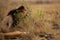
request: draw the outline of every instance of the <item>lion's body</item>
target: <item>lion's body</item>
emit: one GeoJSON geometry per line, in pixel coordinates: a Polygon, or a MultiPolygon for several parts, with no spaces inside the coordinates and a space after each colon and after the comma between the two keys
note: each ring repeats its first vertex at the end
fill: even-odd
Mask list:
{"type": "Polygon", "coordinates": [[[1,26],[2,32],[9,32],[10,31],[9,27],[10,28],[13,22],[12,17],[10,16],[6,16],[2,21],[2,25],[1,26]]]}
{"type": "Polygon", "coordinates": [[[24,18],[26,18],[24,17],[28,14],[24,11],[26,11],[24,7],[22,5],[20,8],[11,10],[3,20],[2,22],[2,26],[4,25],[6,27],[3,27],[5,28],[1,27],[3,31],[4,30],[5,32],[5,29],[8,33],[9,29],[9,28],[14,27],[18,26],[16,25],[19,24],[20,21],[24,18]]]}

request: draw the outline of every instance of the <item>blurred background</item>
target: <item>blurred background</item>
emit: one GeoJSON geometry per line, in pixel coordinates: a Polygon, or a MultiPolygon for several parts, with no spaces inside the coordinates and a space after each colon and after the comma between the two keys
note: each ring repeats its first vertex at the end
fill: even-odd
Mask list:
{"type": "Polygon", "coordinates": [[[1,21],[5,18],[3,17],[7,17],[6,16],[9,12],[10,11],[13,9],[15,9],[22,5],[24,5],[27,9],[27,11],[31,14],[28,16],[31,16],[31,18],[27,17],[25,20],[25,22],[20,22],[19,26],[20,24],[20,29],[16,28],[14,29],[17,30],[29,32],[31,33],[26,36],[23,36],[22,39],[18,38],[17,40],[60,40],[60,0],[0,0],[0,21],[1,21]],[[31,37],[32,37],[32,38],[31,39],[31,37]]]}

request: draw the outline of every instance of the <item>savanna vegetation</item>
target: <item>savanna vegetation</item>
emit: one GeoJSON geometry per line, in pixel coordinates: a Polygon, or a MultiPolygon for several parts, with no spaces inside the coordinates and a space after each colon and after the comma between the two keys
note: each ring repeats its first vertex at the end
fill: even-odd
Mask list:
{"type": "MultiPolygon", "coordinates": [[[[9,30],[13,32],[10,32],[6,34],[2,32],[1,29],[0,29],[0,40],[60,40],[60,4],[59,3],[56,3],[56,4],[45,4],[43,3],[43,4],[41,4],[39,3],[39,4],[35,4],[33,3],[31,4],[30,3],[29,4],[25,2],[24,0],[23,1],[22,3],[20,1],[19,2],[18,1],[16,2],[16,1],[10,2],[10,3],[8,3],[9,1],[5,3],[8,3],[7,5],[5,4],[5,6],[2,7],[2,8],[0,7],[0,28],[2,23],[1,23],[5,16],[6,17],[6,16],[10,10],[15,9],[15,8],[18,8],[20,5],[24,5],[25,8],[27,9],[28,12],[28,16],[26,16],[26,18],[24,18],[23,20],[21,20],[17,27],[11,28],[9,30]],[[16,33],[16,34],[19,34],[17,36],[15,35],[13,36],[11,34],[9,35],[9,33],[12,33],[15,34],[16,33]],[[4,35],[8,35],[8,36],[4,36],[4,35]],[[20,32],[23,32],[20,34],[20,32]],[[3,10],[5,10],[3,11],[3,10]],[[18,2],[18,3],[17,2],[18,2]],[[20,4],[19,3],[20,3],[20,4]],[[16,36],[16,37],[15,36],[16,36]]],[[[4,25],[3,25],[3,28],[8,29],[4,27],[4,25]]],[[[2,1],[3,2],[3,1],[2,1]]],[[[37,2],[37,1],[36,1],[37,2]]],[[[1,4],[2,4],[2,3],[1,4]]]]}

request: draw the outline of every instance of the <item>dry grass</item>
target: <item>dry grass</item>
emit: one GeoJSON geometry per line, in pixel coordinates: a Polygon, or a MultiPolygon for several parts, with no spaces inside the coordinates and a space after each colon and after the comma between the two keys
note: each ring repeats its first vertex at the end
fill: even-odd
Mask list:
{"type": "MultiPolygon", "coordinates": [[[[60,40],[59,36],[60,37],[60,32],[59,31],[60,31],[60,4],[42,4],[42,5],[40,4],[40,5],[28,5],[29,9],[27,9],[29,13],[30,13],[28,17],[26,17],[26,18],[20,22],[20,24],[18,24],[19,27],[11,28],[10,30],[18,31],[17,30],[22,32],[29,32],[29,34],[26,35],[23,35],[22,37],[16,37],[16,40],[60,40]],[[29,11],[30,10],[30,11],[29,11]]],[[[5,15],[8,13],[8,11],[10,11],[11,9],[15,9],[13,8],[14,6],[12,7],[12,5],[9,6],[8,4],[8,6],[7,9],[4,9],[6,11],[2,12],[4,14],[4,12],[6,13],[5,15]]],[[[3,39],[4,37],[2,37],[2,39],[1,40],[5,40],[3,39]]],[[[25,7],[27,6],[24,4],[25,7]]],[[[8,40],[7,38],[6,40],[8,40]]],[[[10,40],[12,40],[11,38],[10,40]]],[[[3,18],[3,16],[2,17],[3,18]]],[[[3,36],[3,35],[2,35],[3,36]]],[[[1,37],[0,37],[1,38],[1,37]]]]}

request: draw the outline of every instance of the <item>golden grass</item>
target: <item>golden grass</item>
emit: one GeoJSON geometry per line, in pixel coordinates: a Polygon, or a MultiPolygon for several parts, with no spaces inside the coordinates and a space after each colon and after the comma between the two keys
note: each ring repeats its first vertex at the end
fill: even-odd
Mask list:
{"type": "MultiPolygon", "coordinates": [[[[39,34],[37,33],[44,32],[45,32],[49,34],[54,34],[54,35],[56,38],[52,40],[56,40],[56,39],[60,40],[58,36],[60,36],[59,34],[57,37],[57,33],[60,33],[59,31],[60,31],[59,29],[58,31],[53,29],[52,30],[53,25],[52,27],[53,23],[56,23],[60,25],[60,19],[59,18],[55,18],[55,17],[60,16],[60,4],[41,4],[43,5],[39,4],[41,5],[28,5],[30,11],[29,11],[31,15],[30,14],[31,18],[27,17],[27,18],[20,22],[20,24],[17,24],[21,27],[19,28],[17,28],[17,27],[13,29],[16,30],[28,32],[32,33],[27,36],[34,37],[31,39],[36,40],[41,40],[41,38],[40,37],[35,35],[36,32],[39,36],[39,34]],[[23,23],[23,21],[24,21],[24,22],[23,23]]],[[[12,4],[10,7],[9,5],[7,11],[8,11],[9,8],[9,11],[11,7],[12,9],[12,4]]],[[[5,8],[5,11],[4,12],[7,10],[5,8]]],[[[5,13],[3,13],[3,14],[4,14],[5,13]]],[[[7,13],[7,12],[6,12],[6,13],[7,13]]]]}

